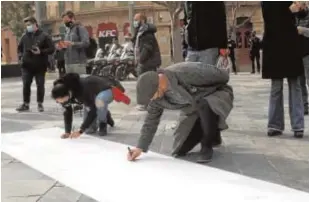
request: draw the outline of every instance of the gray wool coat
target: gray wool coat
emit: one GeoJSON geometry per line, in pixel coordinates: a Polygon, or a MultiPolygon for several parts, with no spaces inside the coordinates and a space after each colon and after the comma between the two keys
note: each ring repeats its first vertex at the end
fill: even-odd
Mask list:
{"type": "Polygon", "coordinates": [[[219,117],[219,129],[223,130],[227,129],[226,119],[233,107],[234,96],[232,87],[227,84],[229,80],[229,75],[228,71],[211,66],[206,66],[199,62],[184,62],[172,65],[159,71],[165,74],[168,78],[173,91],[176,91],[184,97],[189,98],[190,104],[185,107],[169,103],[168,100],[163,97],[162,99],[152,101],[148,106],[147,111],[148,112],[144,121],[137,147],[141,149],[145,152],[147,152],[159,125],[161,116],[163,113],[164,109],[177,110],[181,110],[181,114],[179,118],[177,129],[175,131],[174,135],[173,154],[177,153],[189,135],[198,117],[196,109],[196,101],[200,99],[206,99],[214,113],[216,113],[219,117]]]}

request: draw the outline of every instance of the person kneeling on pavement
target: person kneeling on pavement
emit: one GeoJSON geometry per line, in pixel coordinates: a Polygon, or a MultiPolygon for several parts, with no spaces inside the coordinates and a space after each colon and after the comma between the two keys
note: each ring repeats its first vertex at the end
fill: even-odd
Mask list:
{"type": "Polygon", "coordinates": [[[61,78],[56,80],[51,93],[53,98],[65,108],[64,114],[65,132],[60,138],[78,138],[93,122],[97,118],[99,122],[99,135],[103,136],[107,134],[107,124],[113,127],[114,126],[114,122],[108,109],[108,105],[114,100],[118,102],[122,102],[126,104],[130,104],[130,98],[124,94],[125,89],[123,87],[118,81],[108,77],[100,77],[92,75],[88,75],[81,77],[75,73],[70,73],[65,75],[61,78]],[[73,109],[72,104],[84,104],[84,106],[89,108],[89,112],[78,130],[71,133],[73,117],[73,109]]]}
{"type": "Polygon", "coordinates": [[[164,109],[175,110],[181,110],[179,123],[174,135],[173,156],[177,157],[186,155],[191,150],[199,143],[201,143],[201,148],[200,155],[197,162],[202,163],[211,161],[213,153],[213,146],[217,146],[221,144],[221,131],[228,128],[225,121],[230,112],[233,107],[234,96],[232,87],[227,84],[229,80],[229,74],[227,69],[204,64],[199,62],[181,62],[162,69],[157,72],[147,72],[140,76],[137,82],[136,92],[138,104],[147,104],[147,114],[142,128],[140,137],[136,148],[130,150],[128,154],[128,160],[132,161],[141,155],[142,152],[147,152],[157,130],[164,109]]]}

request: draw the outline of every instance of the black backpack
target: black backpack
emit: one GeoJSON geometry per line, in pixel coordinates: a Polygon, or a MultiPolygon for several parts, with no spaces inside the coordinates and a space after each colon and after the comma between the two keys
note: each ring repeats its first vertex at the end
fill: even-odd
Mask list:
{"type": "MultiPolygon", "coordinates": [[[[89,59],[93,59],[95,56],[97,49],[98,46],[96,42],[93,38],[89,37],[89,41],[90,43],[88,47],[84,49],[87,58],[89,59]]],[[[76,33],[79,39],[79,41],[81,41],[79,27],[78,25],[76,28],[76,33]]]]}

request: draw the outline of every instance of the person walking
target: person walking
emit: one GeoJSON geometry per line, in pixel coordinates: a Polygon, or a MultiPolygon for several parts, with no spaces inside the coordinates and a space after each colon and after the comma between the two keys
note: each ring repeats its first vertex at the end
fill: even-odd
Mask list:
{"type": "Polygon", "coordinates": [[[29,108],[31,93],[31,85],[34,77],[36,82],[37,88],[37,95],[38,111],[43,113],[44,109],[43,104],[44,100],[45,90],[45,74],[49,63],[48,56],[54,53],[55,49],[52,39],[49,35],[41,30],[38,26],[37,20],[33,17],[28,17],[24,19],[24,23],[26,27],[26,32],[22,36],[19,42],[18,47],[18,53],[19,59],[21,63],[22,79],[23,83],[23,103],[16,110],[19,112],[29,111],[30,107],[29,108]]]}
{"type": "Polygon", "coordinates": [[[261,44],[261,40],[256,36],[256,32],[254,30],[252,33],[252,36],[250,40],[250,57],[252,64],[252,70],[251,74],[255,74],[256,70],[255,65],[256,62],[257,67],[257,71],[259,74],[261,70],[260,61],[260,56],[261,44]]]}
{"type": "Polygon", "coordinates": [[[236,62],[235,53],[236,43],[231,37],[230,35],[228,38],[228,42],[229,56],[231,60],[232,64],[232,69],[235,75],[236,74],[237,74],[236,62]]]}
{"type": "Polygon", "coordinates": [[[262,79],[271,79],[271,89],[269,102],[268,121],[268,136],[276,136],[281,135],[285,128],[284,123],[283,83],[283,79],[287,77],[289,92],[289,108],[292,132],[294,130],[294,137],[298,138],[302,138],[304,134],[304,109],[299,78],[304,72],[302,57],[302,53],[300,37],[298,35],[294,13],[298,12],[300,7],[298,3],[288,2],[261,2],[264,21],[264,26],[265,28],[263,40],[263,58],[262,79]]]}

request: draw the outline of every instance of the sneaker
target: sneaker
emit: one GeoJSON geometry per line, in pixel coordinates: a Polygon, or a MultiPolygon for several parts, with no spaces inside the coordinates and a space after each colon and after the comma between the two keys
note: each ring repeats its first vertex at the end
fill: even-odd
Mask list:
{"type": "Polygon", "coordinates": [[[303,138],[304,134],[304,131],[295,131],[294,133],[294,137],[297,138],[303,138]]]}
{"type": "Polygon", "coordinates": [[[202,148],[201,153],[200,151],[200,155],[197,160],[197,163],[207,163],[211,161],[212,159],[213,153],[213,149],[211,148],[202,148]]]}
{"type": "Polygon", "coordinates": [[[26,104],[25,103],[21,104],[17,109],[16,107],[16,111],[21,112],[29,111],[29,104],[26,104]]]}
{"type": "Polygon", "coordinates": [[[105,123],[100,123],[99,126],[99,134],[98,132],[99,136],[103,136],[107,135],[107,124],[105,123]]]}
{"type": "Polygon", "coordinates": [[[39,103],[38,106],[38,111],[40,112],[44,112],[44,109],[43,104],[39,103]]]}

